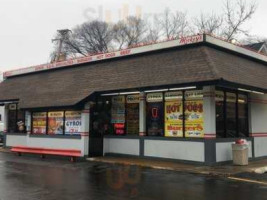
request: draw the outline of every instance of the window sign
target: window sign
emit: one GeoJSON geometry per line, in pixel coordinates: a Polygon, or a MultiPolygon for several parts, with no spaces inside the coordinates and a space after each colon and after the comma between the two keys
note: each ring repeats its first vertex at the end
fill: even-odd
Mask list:
{"type": "Polygon", "coordinates": [[[126,119],[127,129],[127,134],[131,135],[140,133],[139,132],[139,94],[137,95],[128,95],[126,101],[127,101],[126,110],[127,115],[126,119]]]}
{"type": "Polygon", "coordinates": [[[224,101],[224,92],[222,91],[216,91],[215,94],[215,100],[218,101],[224,101]]]}
{"type": "Polygon", "coordinates": [[[163,100],[163,94],[161,93],[150,93],[148,94],[147,95],[147,102],[162,102],[163,100]]]}
{"type": "Polygon", "coordinates": [[[46,134],[46,112],[37,112],[33,113],[32,117],[33,123],[33,133],[36,134],[46,134]]]}
{"type": "Polygon", "coordinates": [[[185,94],[185,136],[188,137],[204,137],[204,124],[203,105],[203,96],[202,91],[187,91],[185,94]]]}
{"type": "Polygon", "coordinates": [[[247,102],[247,96],[246,95],[238,94],[238,103],[241,104],[246,104],[247,102]]]}
{"type": "Polygon", "coordinates": [[[161,93],[149,93],[151,94],[147,94],[147,134],[150,136],[163,136],[164,134],[164,113],[163,98],[163,94],[161,93]]]}
{"type": "Polygon", "coordinates": [[[125,96],[114,96],[113,98],[112,96],[112,100],[111,117],[111,123],[115,124],[114,125],[115,134],[120,135],[126,134],[125,133],[125,100],[125,96]]]}
{"type": "Polygon", "coordinates": [[[165,101],[170,101],[181,100],[182,102],[183,97],[183,93],[180,91],[176,92],[166,92],[165,95],[165,101]]]}
{"type": "Polygon", "coordinates": [[[17,105],[15,104],[9,104],[9,110],[16,110],[17,109],[17,105]]]}
{"type": "Polygon", "coordinates": [[[81,111],[66,111],[65,114],[65,134],[72,135],[79,135],[81,132],[82,124],[81,115],[81,111]]]}
{"type": "Polygon", "coordinates": [[[140,99],[140,95],[138,94],[136,95],[128,95],[126,101],[128,104],[135,103],[139,103],[140,99]]]}
{"type": "Polygon", "coordinates": [[[228,93],[227,91],[226,96],[226,102],[235,103],[236,103],[237,98],[235,93],[228,93]]]}
{"type": "Polygon", "coordinates": [[[170,137],[183,137],[183,115],[182,96],[182,92],[167,92],[169,93],[165,93],[165,136],[170,137]]]}
{"type": "Polygon", "coordinates": [[[59,135],[63,134],[63,120],[64,112],[62,111],[58,112],[49,112],[48,115],[48,134],[59,134],[59,135]]]}

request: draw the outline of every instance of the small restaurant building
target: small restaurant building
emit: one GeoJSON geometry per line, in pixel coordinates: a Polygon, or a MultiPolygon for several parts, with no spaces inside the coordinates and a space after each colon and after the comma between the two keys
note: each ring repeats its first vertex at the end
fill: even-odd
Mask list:
{"type": "Polygon", "coordinates": [[[36,66],[4,72],[4,80],[0,85],[0,104],[5,107],[5,147],[21,146],[57,149],[72,149],[81,151],[81,157],[109,156],[132,156],[145,158],[166,159],[201,163],[207,165],[211,165],[232,160],[232,153],[231,144],[238,138],[245,138],[249,143],[249,159],[257,159],[267,156],[267,57],[246,47],[233,44],[205,34],[156,43],[138,45],[131,48],[119,51],[82,57],[60,62],[36,66]]]}

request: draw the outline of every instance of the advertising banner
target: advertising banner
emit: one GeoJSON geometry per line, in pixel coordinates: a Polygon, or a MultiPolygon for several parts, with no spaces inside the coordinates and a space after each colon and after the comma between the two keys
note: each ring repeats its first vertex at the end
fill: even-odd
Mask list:
{"type": "Polygon", "coordinates": [[[189,100],[185,101],[185,136],[188,137],[204,137],[204,124],[203,105],[203,100],[189,100]]]}
{"type": "Polygon", "coordinates": [[[170,137],[183,137],[183,110],[182,101],[171,101],[169,102],[165,102],[165,136],[170,137]]]}
{"type": "Polygon", "coordinates": [[[63,122],[64,112],[62,111],[58,112],[49,112],[48,115],[48,134],[63,134],[63,122]]]}
{"type": "Polygon", "coordinates": [[[81,132],[82,124],[81,115],[81,111],[66,111],[65,114],[65,134],[72,135],[79,135],[81,132]]]}
{"type": "Polygon", "coordinates": [[[33,113],[32,117],[33,123],[33,133],[36,134],[46,134],[46,112],[35,112],[37,113],[33,113]]]}

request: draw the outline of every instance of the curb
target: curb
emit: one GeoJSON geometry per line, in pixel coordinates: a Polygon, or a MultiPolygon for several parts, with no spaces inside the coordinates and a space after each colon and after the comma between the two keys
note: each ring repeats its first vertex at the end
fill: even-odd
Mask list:
{"type": "Polygon", "coordinates": [[[153,169],[162,170],[166,170],[180,172],[188,173],[193,174],[209,176],[226,177],[228,177],[233,175],[236,173],[230,173],[212,172],[207,170],[203,171],[204,170],[190,169],[182,169],[170,167],[166,167],[154,165],[145,164],[129,162],[125,161],[121,161],[105,160],[100,159],[96,158],[87,158],[86,161],[100,162],[102,163],[117,164],[134,166],[147,167],[153,169]]]}

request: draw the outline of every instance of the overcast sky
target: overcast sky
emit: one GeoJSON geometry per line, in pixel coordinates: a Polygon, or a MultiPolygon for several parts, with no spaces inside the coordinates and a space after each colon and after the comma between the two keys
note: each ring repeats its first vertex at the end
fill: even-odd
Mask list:
{"type": "MultiPolygon", "coordinates": [[[[106,16],[105,13],[109,13],[112,21],[117,19],[123,15],[124,8],[128,6],[130,15],[136,14],[136,10],[141,10],[143,17],[147,17],[153,14],[162,13],[167,6],[172,10],[186,11],[190,17],[202,12],[220,12],[222,5],[222,0],[133,0],[44,0],[0,0],[0,23],[1,27],[0,36],[0,71],[4,71],[17,68],[31,66],[49,62],[49,55],[53,47],[51,40],[55,34],[56,30],[66,28],[70,29],[76,25],[86,21],[86,20],[96,18],[105,20],[106,16]]],[[[258,9],[252,20],[249,23],[247,27],[250,29],[252,34],[263,36],[267,36],[267,27],[264,19],[267,19],[267,0],[257,0],[258,4],[258,9]]]]}

